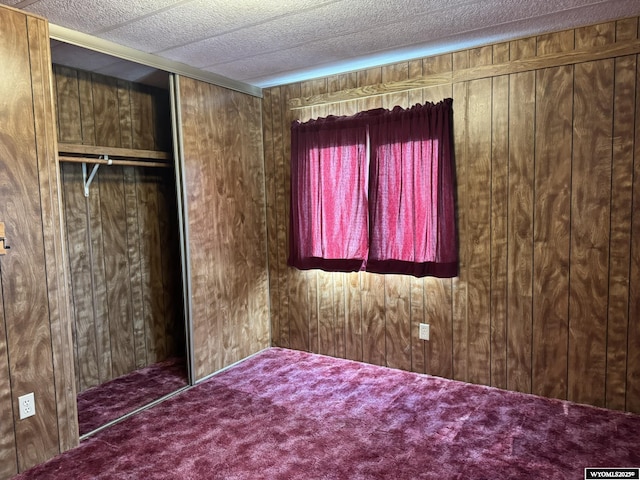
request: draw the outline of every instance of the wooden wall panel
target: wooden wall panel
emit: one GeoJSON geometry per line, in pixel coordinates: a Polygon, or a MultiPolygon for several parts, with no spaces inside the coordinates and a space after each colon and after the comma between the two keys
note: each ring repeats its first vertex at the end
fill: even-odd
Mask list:
{"type": "Polygon", "coordinates": [[[509,154],[508,165],[507,232],[507,269],[506,273],[507,287],[506,295],[508,319],[506,341],[507,366],[506,375],[506,387],[512,390],[530,392],[532,383],[532,333],[533,230],[534,214],[534,178],[535,127],[536,105],[535,100],[536,78],[533,72],[510,75],[508,88],[509,102],[509,130],[508,134],[509,154]]]}
{"type": "Polygon", "coordinates": [[[34,193],[38,191],[38,154],[35,143],[35,113],[32,108],[33,98],[26,16],[2,9],[0,20],[3,32],[0,45],[3,61],[2,96],[4,100],[0,111],[1,137],[0,149],[1,173],[0,196],[4,199],[0,216],[6,224],[6,233],[11,242],[10,254],[2,257],[0,266],[6,335],[9,365],[14,412],[18,410],[18,396],[34,391],[38,415],[18,422],[17,413],[13,414],[18,467],[22,470],[54,455],[58,450],[53,372],[47,285],[43,240],[40,200],[34,193]]]}
{"type": "MultiPolygon", "coordinates": [[[[184,327],[178,306],[182,304],[179,284],[168,280],[179,277],[178,245],[174,180],[170,169],[147,169],[139,167],[101,167],[90,188],[89,198],[84,197],[80,164],[62,163],[62,184],[66,219],[65,240],[70,260],[70,278],[75,316],[74,331],[77,369],[76,373],[77,389],[81,391],[136,369],[184,352],[184,327]]],[[[170,127],[169,116],[162,122],[155,117],[166,110],[169,100],[165,91],[78,70],[54,66],[54,80],[58,118],[58,141],[129,148],[152,149],[166,143],[170,127]]]]}
{"type": "MultiPolygon", "coordinates": [[[[276,203],[274,207],[278,221],[275,231],[278,259],[276,263],[269,265],[277,265],[279,271],[287,272],[286,263],[287,265],[288,246],[287,233],[288,229],[287,224],[289,200],[287,196],[287,184],[289,180],[289,175],[285,169],[284,139],[284,128],[287,123],[282,116],[286,110],[282,89],[274,89],[272,103],[273,135],[274,153],[275,157],[274,164],[275,199],[276,203]]],[[[279,311],[272,314],[277,316],[278,335],[279,341],[278,346],[290,347],[291,329],[289,318],[288,274],[277,276],[277,291],[279,311]]]]}
{"type": "MultiPolygon", "coordinates": [[[[281,158],[281,155],[277,155],[275,149],[274,128],[280,128],[274,120],[274,108],[280,108],[280,105],[274,102],[273,90],[265,90],[262,107],[262,122],[264,135],[264,173],[265,177],[266,225],[277,225],[276,190],[276,158],[281,158]]],[[[271,343],[278,346],[281,342],[279,292],[279,278],[269,275],[269,306],[275,305],[277,308],[270,308],[271,312],[270,322],[271,326],[271,343]]],[[[279,264],[277,238],[277,232],[274,227],[267,230],[267,261],[269,266],[275,266],[279,264]]]]}
{"type": "Polygon", "coordinates": [[[637,293],[640,289],[639,232],[633,204],[637,199],[638,138],[634,126],[638,120],[638,79],[637,55],[552,64],[545,59],[568,60],[576,49],[583,51],[638,39],[638,18],[633,18],[463,51],[265,90],[264,130],[267,186],[267,233],[274,241],[270,257],[271,312],[274,345],[341,355],[341,329],[344,324],[344,352],[347,358],[614,408],[640,412],[640,367],[637,293]],[[362,273],[340,274],[299,272],[286,266],[286,238],[288,230],[289,130],[291,119],[307,120],[315,115],[349,114],[375,107],[437,100],[453,97],[460,273],[455,279],[420,279],[362,273]],[[408,79],[427,80],[451,71],[454,82],[388,93],[408,79]],[[509,71],[510,62],[536,58],[541,66],[509,71]],[[417,324],[423,321],[431,324],[431,341],[417,339],[417,324]],[[473,74],[493,64],[501,64],[497,75],[473,74]],[[331,94],[322,105],[323,90],[331,94]]]}
{"type": "Polygon", "coordinates": [[[640,268],[640,215],[636,214],[640,211],[640,183],[636,180],[640,178],[640,130],[637,126],[640,115],[640,97],[637,93],[640,89],[640,74],[636,73],[635,122],[635,133],[633,157],[633,187],[631,208],[632,212],[631,235],[631,254],[629,276],[629,317],[627,335],[627,363],[625,401],[626,409],[636,412],[640,412],[640,347],[640,320],[640,268]]]}
{"type": "Polygon", "coordinates": [[[0,358],[0,408],[2,412],[0,476],[8,477],[47,459],[77,443],[77,424],[75,412],[72,356],[67,354],[71,347],[71,334],[68,321],[67,283],[64,274],[65,261],[60,240],[61,217],[56,166],[53,102],[51,95],[51,73],[47,21],[2,6],[0,10],[0,55],[3,65],[0,95],[3,99],[0,109],[0,190],[3,201],[0,211],[0,220],[6,224],[6,232],[11,248],[0,260],[0,280],[2,284],[0,358]],[[33,391],[37,415],[19,421],[18,397],[33,391]]]}
{"type": "MultiPolygon", "coordinates": [[[[632,212],[633,174],[633,160],[635,105],[628,99],[636,97],[635,80],[637,65],[637,59],[633,56],[615,59],[614,114],[612,164],[612,185],[616,185],[611,197],[611,229],[607,340],[606,404],[607,408],[624,409],[624,401],[626,388],[627,334],[629,323],[629,274],[632,212]]],[[[637,36],[637,22],[633,27],[637,36]]]]}
{"type": "MultiPolygon", "coordinates": [[[[507,300],[508,245],[509,151],[509,75],[492,78],[491,186],[491,240],[490,253],[491,337],[491,375],[490,384],[502,388],[507,388],[507,300]]],[[[510,50],[508,42],[493,46],[493,63],[508,62],[510,50]]]]}
{"type": "MultiPolygon", "coordinates": [[[[75,363],[76,368],[77,390],[82,391],[91,386],[95,385],[99,378],[98,363],[98,351],[94,320],[91,255],[87,241],[89,234],[87,222],[87,204],[81,187],[64,191],[66,238],[69,249],[71,288],[74,310],[74,315],[77,320],[74,331],[75,363]]],[[[82,185],[82,174],[77,165],[69,164],[61,164],[62,183],[68,185],[82,185]]]]}
{"type": "Polygon", "coordinates": [[[606,341],[608,308],[611,183],[614,59],[576,65],[574,71],[574,96],[573,155],[571,178],[571,243],[570,272],[568,398],[575,401],[603,406],[605,402],[606,367],[606,341]],[[594,89],[599,95],[593,95],[594,89]]]}
{"type": "Polygon", "coordinates": [[[196,379],[200,379],[268,346],[269,340],[268,292],[264,161],[261,122],[261,101],[257,98],[180,76],[178,93],[180,104],[185,168],[186,208],[188,217],[195,369],[196,379]]]}
{"type": "Polygon", "coordinates": [[[117,377],[135,370],[136,366],[135,357],[132,303],[129,272],[130,268],[127,244],[127,224],[123,167],[113,167],[100,172],[99,193],[101,201],[101,218],[105,251],[105,269],[109,318],[109,325],[113,375],[117,377]]]}
{"type": "MultiPolygon", "coordinates": [[[[147,270],[148,264],[141,262],[141,247],[142,239],[146,233],[146,228],[141,228],[138,221],[136,168],[132,167],[123,167],[124,191],[124,199],[126,216],[125,227],[127,234],[126,240],[127,256],[129,263],[129,282],[131,301],[132,331],[135,365],[139,368],[155,362],[147,357],[147,335],[153,336],[153,330],[145,330],[145,317],[143,307],[144,293],[149,294],[149,289],[143,290],[142,281],[142,270],[147,270]],[[129,232],[140,232],[140,235],[129,235],[129,232]]],[[[122,141],[124,145],[130,145],[130,137],[126,144],[124,132],[130,132],[130,129],[123,129],[122,141]]],[[[142,215],[143,219],[149,213],[147,208],[142,208],[142,215]]],[[[159,265],[160,261],[154,264],[159,265]]],[[[161,333],[164,335],[164,328],[161,333]]]]}
{"type": "Polygon", "coordinates": [[[135,181],[137,206],[136,210],[139,245],[139,254],[142,259],[161,259],[156,262],[145,261],[140,263],[142,286],[142,300],[146,345],[147,363],[154,363],[175,354],[167,349],[167,331],[166,326],[172,322],[171,318],[166,318],[163,285],[163,278],[170,274],[171,270],[166,271],[163,267],[162,258],[172,256],[175,260],[177,250],[170,250],[176,247],[177,242],[162,245],[159,220],[167,216],[157,214],[162,211],[159,207],[158,197],[160,188],[167,179],[163,179],[158,169],[137,169],[135,181]]]}
{"type": "MultiPolygon", "coordinates": [[[[467,147],[467,178],[458,180],[466,181],[467,206],[473,206],[474,214],[467,217],[467,252],[468,280],[466,306],[467,340],[467,358],[459,359],[466,363],[467,374],[462,379],[475,383],[486,384],[490,382],[490,367],[491,325],[490,321],[491,239],[491,190],[485,187],[491,184],[491,102],[492,87],[491,78],[469,82],[468,87],[468,107],[467,123],[464,127],[467,147]]],[[[477,59],[476,54],[470,58],[477,59]]]]}
{"type": "MultiPolygon", "coordinates": [[[[112,365],[112,357],[109,322],[109,312],[107,296],[107,288],[105,262],[99,260],[105,258],[105,246],[103,233],[101,201],[99,184],[100,178],[95,181],[93,192],[86,201],[87,220],[90,239],[87,247],[91,257],[98,260],[90,262],[92,286],[92,296],[96,343],[97,347],[97,360],[98,378],[94,380],[93,385],[100,384],[111,379],[115,378],[112,365]]],[[[81,191],[80,168],[76,165],[76,184],[63,183],[63,192],[72,191],[81,191]]],[[[68,247],[71,242],[67,241],[68,247]]]]}
{"type": "MultiPolygon", "coordinates": [[[[4,310],[2,295],[0,295],[0,418],[7,419],[13,419],[12,397],[8,351],[5,323],[4,310]]],[[[16,442],[14,425],[12,421],[4,421],[0,423],[0,478],[10,478],[18,474],[17,453],[16,442]]]]}
{"type": "MultiPolygon", "coordinates": [[[[456,193],[456,212],[458,233],[459,265],[459,275],[452,279],[452,292],[451,347],[452,365],[451,378],[463,381],[468,378],[468,343],[469,329],[467,312],[468,284],[469,234],[468,220],[469,216],[469,205],[466,182],[469,158],[472,154],[466,146],[465,135],[465,128],[468,122],[468,83],[454,84],[452,95],[455,103],[453,125],[455,163],[457,188],[456,193]],[[462,145],[461,149],[455,145],[462,145]]],[[[454,61],[454,67],[460,63],[454,61]]]]}

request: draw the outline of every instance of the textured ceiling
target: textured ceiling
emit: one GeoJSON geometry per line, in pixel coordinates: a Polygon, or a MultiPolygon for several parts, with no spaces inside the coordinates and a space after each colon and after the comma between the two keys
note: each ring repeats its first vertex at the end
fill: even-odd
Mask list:
{"type": "MultiPolygon", "coordinates": [[[[414,58],[625,17],[640,15],[640,0],[136,0],[0,0],[5,4],[44,16],[53,24],[71,29],[254,86],[263,87],[414,58]]],[[[54,43],[54,61],[114,75],[124,67],[111,57],[95,53],[81,56],[79,52],[54,43]]],[[[145,69],[139,68],[128,77],[149,75],[145,69]]]]}

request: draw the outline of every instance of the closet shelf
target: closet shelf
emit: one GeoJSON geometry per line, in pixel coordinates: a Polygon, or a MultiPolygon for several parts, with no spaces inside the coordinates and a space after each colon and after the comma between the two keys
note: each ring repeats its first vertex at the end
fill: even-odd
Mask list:
{"type": "Polygon", "coordinates": [[[87,145],[63,143],[59,143],[58,148],[60,162],[92,163],[97,164],[129,166],[162,167],[171,167],[171,154],[167,152],[124,148],[110,147],[87,145]]]}
{"type": "Polygon", "coordinates": [[[96,146],[64,143],[59,143],[58,148],[58,159],[62,162],[67,162],[82,163],[82,168],[84,192],[85,197],[89,197],[89,188],[101,165],[137,166],[148,167],[160,167],[167,168],[173,166],[170,162],[171,158],[170,154],[167,152],[111,147],[96,146]],[[93,164],[90,174],[87,169],[87,163],[93,164]]]}

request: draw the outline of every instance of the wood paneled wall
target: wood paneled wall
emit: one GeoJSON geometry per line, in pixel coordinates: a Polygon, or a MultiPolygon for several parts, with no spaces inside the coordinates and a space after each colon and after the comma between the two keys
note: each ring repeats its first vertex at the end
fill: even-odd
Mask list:
{"type": "Polygon", "coordinates": [[[54,111],[51,94],[51,64],[47,21],[41,18],[0,5],[0,56],[3,68],[0,74],[0,159],[0,221],[6,222],[6,232],[11,249],[0,260],[2,290],[0,304],[0,478],[8,478],[77,444],[77,420],[72,360],[69,353],[72,344],[65,273],[66,258],[61,239],[62,221],[55,147],[54,111]],[[34,391],[36,415],[23,420],[19,419],[18,397],[34,391]]]}
{"type": "Polygon", "coordinates": [[[640,76],[638,72],[638,18],[633,18],[268,89],[264,93],[263,109],[272,344],[430,374],[640,413],[640,215],[640,144],[640,76]],[[460,244],[460,275],[452,280],[358,273],[305,272],[286,267],[289,208],[289,150],[291,121],[335,114],[351,114],[367,109],[439,100],[453,97],[457,190],[457,216],[460,244]],[[613,44],[628,45],[633,53],[590,56],[590,52],[613,44]],[[294,109],[294,98],[324,98],[332,102],[294,109]],[[434,85],[375,96],[400,83],[408,86],[413,82],[434,85]],[[419,322],[431,324],[431,341],[418,340],[419,322]],[[526,66],[529,59],[541,60],[534,68],[526,66]]]}
{"type": "Polygon", "coordinates": [[[255,97],[180,76],[178,93],[181,112],[181,129],[184,154],[185,208],[188,218],[193,335],[196,379],[200,379],[269,346],[269,324],[263,153],[261,122],[261,100],[255,97]]]}
{"type": "MultiPolygon", "coordinates": [[[[66,224],[65,241],[69,253],[71,286],[74,314],[74,335],[77,389],[81,391],[142,367],[184,352],[184,324],[181,314],[180,259],[173,169],[157,168],[101,166],[91,186],[89,198],[84,197],[81,164],[62,162],[62,185],[66,224]]],[[[168,92],[112,78],[54,65],[55,92],[58,118],[59,142],[152,150],[170,150],[170,121],[168,92]]]]}

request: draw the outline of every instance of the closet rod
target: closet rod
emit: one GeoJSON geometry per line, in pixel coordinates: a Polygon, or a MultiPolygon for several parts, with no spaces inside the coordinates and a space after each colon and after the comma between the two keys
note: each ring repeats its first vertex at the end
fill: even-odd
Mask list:
{"type": "Polygon", "coordinates": [[[140,161],[131,160],[111,159],[109,160],[101,158],[92,158],[76,156],[61,156],[59,156],[59,162],[88,163],[104,165],[125,166],[157,167],[164,168],[168,168],[172,167],[172,164],[167,162],[162,162],[140,161]]]}

